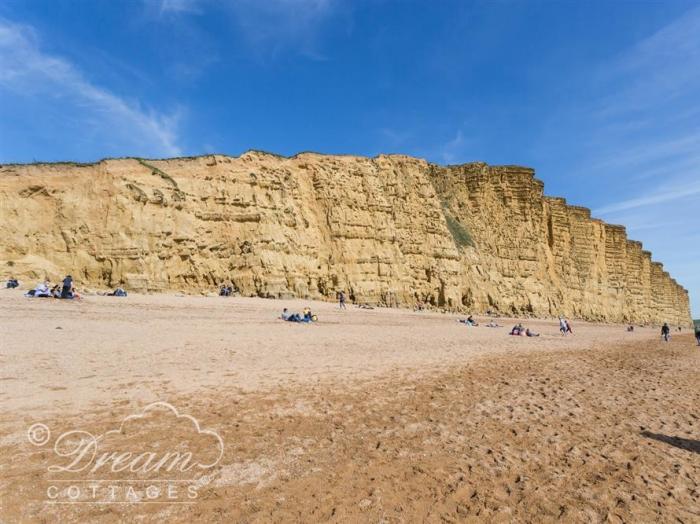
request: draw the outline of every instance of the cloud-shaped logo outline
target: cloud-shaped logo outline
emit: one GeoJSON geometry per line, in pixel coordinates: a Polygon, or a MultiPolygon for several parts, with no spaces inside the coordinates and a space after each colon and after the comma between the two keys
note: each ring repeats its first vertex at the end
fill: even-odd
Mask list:
{"type": "Polygon", "coordinates": [[[198,421],[193,417],[187,414],[180,414],[178,410],[170,403],[162,401],[156,401],[144,407],[140,414],[130,415],[123,419],[118,429],[110,430],[99,436],[94,440],[98,441],[113,433],[121,433],[125,424],[129,421],[136,419],[141,419],[145,417],[148,411],[155,407],[164,407],[171,411],[178,419],[183,418],[188,419],[194,426],[198,434],[214,436],[219,444],[219,455],[211,464],[202,464],[197,461],[197,466],[202,469],[207,469],[215,466],[222,459],[224,451],[224,442],[220,435],[214,431],[206,429],[202,430],[198,421]]]}

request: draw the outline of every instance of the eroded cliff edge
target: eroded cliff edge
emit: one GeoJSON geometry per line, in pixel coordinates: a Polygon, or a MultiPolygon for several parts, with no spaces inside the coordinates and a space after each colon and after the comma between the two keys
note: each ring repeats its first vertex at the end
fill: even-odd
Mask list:
{"type": "Polygon", "coordinates": [[[420,301],[447,308],[545,316],[564,314],[589,320],[690,323],[688,294],[638,242],[627,239],[624,228],[593,219],[586,208],[567,205],[563,199],[543,196],[543,184],[527,168],[476,163],[443,167],[410,157],[394,155],[369,158],[303,153],[290,158],[252,151],[239,157],[215,156],[161,160],[117,159],[91,164],[0,165],[0,204],[1,222],[0,269],[28,281],[71,273],[83,285],[106,288],[121,285],[138,291],[203,291],[229,279],[246,295],[330,298],[343,288],[357,301],[407,305],[420,301]]]}

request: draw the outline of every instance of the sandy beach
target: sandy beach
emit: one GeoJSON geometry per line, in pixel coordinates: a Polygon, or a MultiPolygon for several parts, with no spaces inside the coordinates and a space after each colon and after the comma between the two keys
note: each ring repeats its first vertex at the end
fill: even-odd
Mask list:
{"type": "MultiPolygon", "coordinates": [[[[0,306],[2,328],[0,386],[0,513],[6,522],[94,521],[247,522],[314,521],[402,522],[514,521],[689,522],[700,520],[700,372],[700,353],[690,332],[675,333],[667,345],[659,340],[657,328],[637,328],[629,334],[623,326],[573,322],[574,335],[561,337],[556,320],[520,320],[542,336],[533,338],[507,336],[516,319],[498,319],[499,328],[464,326],[455,315],[394,309],[338,309],[334,303],[167,295],[116,297],[89,296],[80,301],[23,298],[20,292],[3,290],[0,306]],[[58,460],[53,445],[62,432],[79,429],[99,435],[155,402],[165,403],[190,416],[224,443],[219,461],[194,476],[132,478],[113,472],[103,482],[195,482],[198,496],[179,504],[141,498],[100,503],[84,498],[61,498],[50,486],[94,480],[83,471],[64,472],[64,478],[46,469],[58,460]],[[308,304],[320,319],[314,324],[295,324],[276,319],[284,306],[298,312],[308,304]],[[39,423],[50,429],[51,438],[37,445],[27,429],[39,423]]],[[[162,424],[154,434],[122,429],[132,447],[178,446],[179,432],[162,424]]]]}

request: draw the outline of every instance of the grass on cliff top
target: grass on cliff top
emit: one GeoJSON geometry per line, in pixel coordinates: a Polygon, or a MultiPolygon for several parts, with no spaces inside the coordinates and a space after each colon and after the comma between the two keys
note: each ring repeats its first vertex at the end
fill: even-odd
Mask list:
{"type": "Polygon", "coordinates": [[[169,175],[163,171],[156,167],[148,163],[144,159],[137,159],[140,164],[152,170],[153,174],[155,174],[159,176],[170,183],[175,189],[179,190],[177,182],[169,175]]]}
{"type": "Polygon", "coordinates": [[[442,202],[443,213],[445,217],[448,229],[453,237],[455,243],[459,249],[469,246],[470,247],[475,247],[473,239],[469,232],[451,213],[446,202],[442,202]]]}

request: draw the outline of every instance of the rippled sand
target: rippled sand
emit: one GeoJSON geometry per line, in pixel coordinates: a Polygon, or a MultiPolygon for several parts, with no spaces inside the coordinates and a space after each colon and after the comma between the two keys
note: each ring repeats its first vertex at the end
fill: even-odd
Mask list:
{"type": "MultiPolygon", "coordinates": [[[[340,311],[332,304],[310,303],[321,320],[313,325],[296,325],[274,319],[284,307],[301,310],[305,302],[170,296],[88,297],[80,302],[24,299],[19,293],[3,291],[0,302],[3,333],[0,355],[0,513],[7,522],[144,520],[178,522],[360,521],[387,522],[488,520],[493,521],[700,521],[700,353],[691,334],[675,334],[669,345],[658,341],[657,329],[637,329],[630,335],[623,327],[573,322],[574,336],[560,337],[556,321],[522,321],[542,334],[540,338],[508,337],[513,320],[499,320],[504,328],[466,327],[449,315],[381,309],[340,311]],[[165,401],[196,418],[202,427],[217,433],[225,444],[222,458],[201,480],[194,504],[46,504],[46,490],[53,478],[46,468],[53,458],[51,447],[29,444],[26,429],[39,421],[51,429],[52,438],[72,428],[103,432],[154,401],[165,401]]],[[[180,437],[170,426],[160,425],[155,438],[167,443],[180,437]]],[[[130,444],[147,446],[139,433],[131,433],[130,444]]]]}

